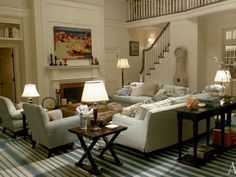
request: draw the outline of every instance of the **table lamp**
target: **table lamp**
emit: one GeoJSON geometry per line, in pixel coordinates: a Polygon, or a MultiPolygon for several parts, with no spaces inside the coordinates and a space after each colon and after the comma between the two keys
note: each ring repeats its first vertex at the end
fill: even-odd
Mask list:
{"type": "Polygon", "coordinates": [[[122,79],[122,88],[124,84],[124,69],[129,68],[130,68],[130,66],[128,62],[128,59],[126,58],[120,58],[122,59],[118,59],[117,68],[121,69],[122,79]]]}
{"type": "Polygon", "coordinates": [[[36,85],[34,84],[27,84],[24,86],[24,90],[22,96],[23,97],[28,97],[29,101],[29,103],[33,103],[32,98],[34,97],[38,97],[40,96],[36,88],[36,85]]]}
{"type": "Polygon", "coordinates": [[[84,87],[82,96],[81,101],[82,102],[88,103],[92,103],[93,105],[93,112],[94,122],[93,126],[91,130],[93,131],[97,131],[101,129],[97,126],[97,108],[98,108],[97,104],[100,102],[109,100],[104,84],[102,80],[97,80],[95,81],[86,81],[84,87]]]}
{"type": "Polygon", "coordinates": [[[229,71],[227,70],[225,70],[221,69],[222,70],[218,70],[216,73],[214,81],[217,82],[221,83],[221,84],[223,87],[223,94],[224,96],[224,91],[225,83],[229,83],[231,79],[231,75],[229,71]]]}

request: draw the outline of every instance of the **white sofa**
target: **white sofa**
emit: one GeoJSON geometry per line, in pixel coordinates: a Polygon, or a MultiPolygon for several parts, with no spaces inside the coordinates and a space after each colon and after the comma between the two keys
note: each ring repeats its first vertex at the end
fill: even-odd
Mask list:
{"type": "MultiPolygon", "coordinates": [[[[147,153],[174,145],[178,143],[178,131],[176,113],[175,109],[180,108],[186,106],[185,101],[172,101],[172,105],[166,105],[162,106],[152,109],[148,110],[143,118],[139,117],[139,118],[130,117],[126,115],[118,114],[113,115],[112,123],[123,125],[129,128],[125,131],[121,132],[121,134],[116,139],[115,143],[129,147],[135,149],[144,153],[147,153]]],[[[192,121],[183,121],[183,140],[191,139],[192,135],[192,121]]],[[[201,121],[199,124],[199,133],[205,132],[205,121],[201,121]]]]}
{"type": "Polygon", "coordinates": [[[156,101],[160,101],[160,96],[158,99],[158,95],[162,94],[161,100],[162,99],[164,99],[168,97],[169,96],[163,95],[163,91],[168,91],[166,90],[172,91],[172,95],[174,93],[180,96],[182,96],[189,93],[189,88],[167,84],[147,83],[138,82],[134,82],[129,85],[125,86],[119,90],[118,90],[116,95],[111,96],[112,100],[119,103],[123,106],[130,106],[130,105],[146,101],[151,100],[156,101]],[[153,90],[155,86],[157,87],[156,90],[156,92],[153,90]],[[133,91],[136,90],[135,92],[133,91]]]}

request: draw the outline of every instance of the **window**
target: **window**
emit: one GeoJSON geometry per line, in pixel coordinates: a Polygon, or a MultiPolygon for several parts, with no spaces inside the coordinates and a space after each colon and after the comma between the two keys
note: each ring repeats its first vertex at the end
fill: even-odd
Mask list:
{"type": "Polygon", "coordinates": [[[224,30],[223,47],[223,57],[225,60],[226,65],[229,66],[232,78],[236,78],[236,27],[234,28],[228,28],[224,30]]]}

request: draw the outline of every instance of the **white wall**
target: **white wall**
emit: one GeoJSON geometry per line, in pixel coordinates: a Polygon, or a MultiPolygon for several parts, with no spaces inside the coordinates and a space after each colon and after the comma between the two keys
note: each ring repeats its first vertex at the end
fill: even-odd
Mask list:
{"type": "MultiPolygon", "coordinates": [[[[82,0],[80,1],[48,0],[34,0],[33,6],[34,8],[35,33],[36,51],[36,65],[37,79],[39,92],[41,93],[41,99],[47,96],[54,96],[55,90],[52,90],[52,82],[49,77],[48,71],[46,68],[50,62],[50,53],[54,53],[54,46],[53,27],[56,26],[79,28],[91,29],[92,33],[92,55],[98,58],[101,66],[99,72],[99,76],[102,78],[104,74],[103,68],[104,48],[104,17],[103,0],[96,1],[96,3],[88,1],[85,4],[82,0]]],[[[73,61],[68,60],[68,65],[79,65],[85,62],[81,60],[73,61]]]]}
{"type": "MultiPolygon", "coordinates": [[[[198,83],[197,84],[198,78],[198,22],[197,18],[192,18],[194,19],[187,19],[179,20],[171,22],[170,26],[171,28],[170,32],[171,38],[171,47],[170,51],[174,52],[174,51],[177,47],[182,46],[186,48],[187,57],[186,64],[186,68],[188,79],[188,85],[191,91],[192,92],[193,92],[197,91],[198,83]]],[[[174,78],[174,74],[173,76],[169,76],[173,78],[174,78]]],[[[174,60],[175,58],[172,52],[174,60]]]]}
{"type": "Polygon", "coordinates": [[[236,11],[234,10],[235,11],[230,11],[216,14],[203,18],[204,21],[205,19],[206,37],[207,41],[206,46],[206,58],[205,56],[206,64],[206,69],[207,73],[206,78],[206,84],[208,85],[213,83],[216,72],[219,68],[218,66],[219,64],[212,58],[217,57],[222,58],[222,33],[224,28],[232,27],[236,27],[236,20],[235,22],[236,16],[236,11]]]}
{"type": "Polygon", "coordinates": [[[129,56],[129,41],[132,40],[139,40],[137,39],[132,37],[126,28],[126,11],[127,13],[126,6],[126,0],[106,0],[104,1],[104,5],[105,33],[105,48],[113,47],[119,49],[119,57],[126,58],[128,58],[131,69],[125,69],[124,71],[125,83],[128,83],[134,81],[138,81],[139,79],[139,72],[141,65],[140,66],[141,48],[140,50],[140,54],[138,57],[134,56],[129,56]]]}
{"type": "Polygon", "coordinates": [[[34,83],[36,77],[32,69],[32,66],[35,59],[34,54],[34,50],[32,36],[32,22],[31,16],[30,5],[29,0],[1,0],[0,3],[0,21],[3,21],[11,23],[17,23],[21,24],[22,40],[18,41],[12,40],[1,40],[0,42],[0,46],[3,47],[11,47],[14,49],[16,62],[15,60],[16,76],[17,99],[18,101],[22,100],[21,95],[23,91],[24,85],[26,82],[29,83],[34,83]]]}

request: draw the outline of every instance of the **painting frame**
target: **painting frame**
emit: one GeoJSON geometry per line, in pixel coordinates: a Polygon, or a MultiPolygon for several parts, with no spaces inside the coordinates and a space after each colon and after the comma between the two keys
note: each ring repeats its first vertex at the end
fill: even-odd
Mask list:
{"type": "Polygon", "coordinates": [[[139,56],[139,41],[129,41],[129,55],[132,56],[139,56]]]}
{"type": "Polygon", "coordinates": [[[91,29],[79,28],[70,27],[54,26],[53,28],[54,42],[54,46],[55,54],[57,58],[64,59],[74,59],[72,60],[79,59],[91,59],[92,57],[92,31],[91,29]]]}

